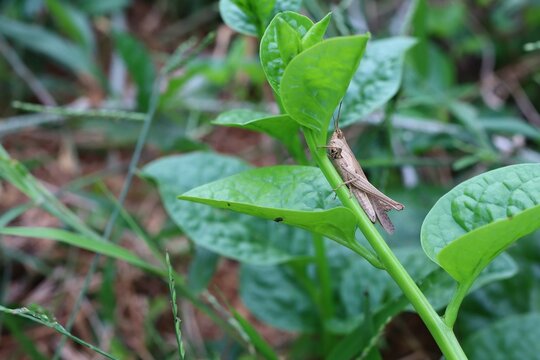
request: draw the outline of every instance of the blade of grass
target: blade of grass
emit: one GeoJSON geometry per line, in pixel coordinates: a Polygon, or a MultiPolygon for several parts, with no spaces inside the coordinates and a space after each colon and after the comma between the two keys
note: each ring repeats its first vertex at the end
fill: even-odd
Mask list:
{"type": "MultiPolygon", "coordinates": [[[[159,95],[157,87],[164,75],[164,71],[162,71],[159,78],[155,82],[150,103],[150,108],[146,115],[142,130],[138,139],[125,182],[118,200],[120,206],[115,209],[107,225],[103,236],[98,235],[53,196],[20,164],[10,159],[6,152],[0,144],[0,175],[12,183],[44,209],[60,219],[83,235],[95,240],[108,239],[119,213],[119,208],[125,199],[139,158],[156,108],[159,95]],[[7,175],[1,170],[8,169],[7,175]]],[[[205,291],[203,295],[213,305],[210,307],[203,303],[193,294],[183,286],[184,278],[175,272],[175,279],[182,281],[182,286],[176,285],[177,289],[190,301],[210,317],[216,324],[224,329],[238,341],[242,343],[244,339],[238,332],[238,328],[231,321],[232,317],[224,320],[211,308],[218,310],[211,301],[213,297],[205,291]]],[[[96,271],[99,258],[99,254],[94,257],[82,288],[74,307],[67,325],[68,333],[73,321],[93,275],[96,271]]],[[[63,347],[64,337],[55,355],[55,360],[63,347]]]]}
{"type": "MultiPolygon", "coordinates": [[[[150,92],[150,97],[143,125],[138,137],[130,163],[127,175],[118,198],[118,203],[109,220],[106,226],[102,237],[108,241],[127,195],[130,187],[145,143],[154,117],[158,106],[160,95],[159,88],[161,81],[165,78],[167,69],[163,67],[153,82],[150,92]]],[[[95,255],[91,263],[90,268],[85,278],[85,281],[72,311],[66,327],[70,330],[74,322],[82,301],[85,295],[93,275],[96,271],[99,260],[99,255],[95,255]]],[[[55,354],[53,360],[57,360],[66,338],[63,338],[55,354]]]]}
{"type": "Polygon", "coordinates": [[[15,72],[28,86],[39,100],[43,103],[49,105],[55,105],[56,103],[53,97],[50,93],[34,74],[29,69],[20,58],[16,51],[8,44],[4,37],[0,35],[0,52],[11,66],[15,72]]]}
{"type": "MultiPolygon", "coordinates": [[[[93,240],[103,242],[103,238],[98,235],[78,218],[73,212],[66,207],[35,178],[31,175],[25,167],[17,161],[10,158],[8,154],[0,143],[0,178],[3,178],[17,188],[33,201],[28,206],[39,206],[61,220],[67,225],[83,235],[93,240]]],[[[188,289],[185,285],[185,278],[181,275],[175,272],[176,290],[183,296],[206,315],[233,338],[241,343],[245,343],[244,338],[239,335],[237,327],[228,319],[223,319],[220,315],[226,314],[212,302],[213,298],[208,292],[202,292],[202,296],[207,299],[210,306],[201,301],[198,296],[188,289]]],[[[89,181],[75,181],[76,185],[86,185],[89,181]]],[[[165,277],[165,271],[162,276],[165,277]]]]}
{"type": "Polygon", "coordinates": [[[173,317],[177,346],[179,358],[183,360],[185,357],[185,350],[183,345],[180,325],[181,321],[178,315],[177,299],[176,298],[175,283],[173,274],[174,272],[171,265],[169,255],[167,251],[166,256],[166,261],[168,272],[168,279],[169,289],[171,297],[171,302],[173,317]]]}
{"type": "Polygon", "coordinates": [[[163,257],[161,254],[161,250],[156,246],[156,242],[151,239],[149,235],[138,223],[125,208],[119,205],[118,201],[102,181],[99,181],[97,185],[98,187],[112,204],[117,207],[120,206],[120,215],[122,219],[126,223],[133,233],[144,241],[153,254],[155,258],[161,262],[163,262],[163,257]]]}
{"type": "MultiPolygon", "coordinates": [[[[30,359],[35,360],[47,360],[47,357],[42,353],[39,350],[36,346],[33,340],[27,337],[23,330],[21,329],[20,325],[14,318],[9,316],[5,316],[5,322],[6,328],[9,332],[16,340],[20,344],[20,348],[24,350],[24,352],[30,359]]],[[[0,315],[6,315],[4,312],[0,311],[0,315]]],[[[18,355],[16,353],[11,355],[18,355]]]]}
{"type": "MultiPolygon", "coordinates": [[[[149,107],[131,159],[128,171],[125,179],[118,199],[118,203],[111,215],[107,223],[102,237],[108,242],[114,228],[117,219],[120,213],[132,182],[135,171],[140,158],[156,111],[159,98],[159,86],[162,76],[160,75],[153,85],[149,107]]],[[[85,296],[91,280],[97,270],[100,254],[94,256],[87,274],[84,281],[83,287],[70,314],[66,327],[69,332],[73,325],[83,299],[85,296]]],[[[60,343],[53,359],[58,359],[62,348],[65,342],[65,338],[63,338],[60,343]]]]}
{"type": "Polygon", "coordinates": [[[120,120],[145,121],[146,114],[137,112],[127,111],[112,109],[82,109],[54,106],[45,106],[37,104],[23,102],[17,101],[12,102],[12,107],[18,109],[29,112],[35,112],[45,114],[58,115],[64,117],[81,117],[107,119],[120,120]]]}
{"type": "Polygon", "coordinates": [[[5,227],[0,229],[0,234],[24,237],[50,239],[74,246],[100,254],[124,261],[135,266],[154,274],[165,276],[165,271],[150,264],[135,255],[126,249],[110,242],[101,241],[97,241],[69,231],[54,228],[40,227],[5,227]]]}
{"type": "Polygon", "coordinates": [[[33,311],[27,308],[21,308],[11,309],[0,305],[0,312],[9,314],[25,318],[38,323],[42,325],[46,326],[55,330],[61,334],[86,347],[106,357],[106,358],[116,360],[114,356],[75,336],[68,332],[63,326],[46,314],[33,311]]]}
{"type": "Polygon", "coordinates": [[[273,350],[272,348],[266,341],[250,323],[239,313],[235,309],[231,307],[230,309],[233,315],[236,320],[240,325],[249,338],[251,342],[255,347],[260,355],[269,360],[278,360],[278,356],[273,350]]]}

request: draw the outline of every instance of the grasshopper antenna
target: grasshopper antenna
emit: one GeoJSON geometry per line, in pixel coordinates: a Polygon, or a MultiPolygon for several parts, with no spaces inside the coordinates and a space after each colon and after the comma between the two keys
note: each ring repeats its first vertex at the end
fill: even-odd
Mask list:
{"type": "Polygon", "coordinates": [[[339,129],[339,121],[342,105],[342,101],[340,101],[340,104],[339,104],[337,117],[335,117],[333,116],[335,130],[339,129]]]}

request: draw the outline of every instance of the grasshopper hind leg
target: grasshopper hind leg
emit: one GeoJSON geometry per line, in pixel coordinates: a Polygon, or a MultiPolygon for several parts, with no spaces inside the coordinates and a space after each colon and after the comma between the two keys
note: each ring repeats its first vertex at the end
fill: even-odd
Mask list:
{"type": "Polygon", "coordinates": [[[376,214],[377,219],[381,225],[385,230],[388,234],[393,234],[395,229],[395,228],[388,215],[383,204],[377,199],[375,199],[371,197],[371,199],[374,205],[374,209],[376,214]]]}

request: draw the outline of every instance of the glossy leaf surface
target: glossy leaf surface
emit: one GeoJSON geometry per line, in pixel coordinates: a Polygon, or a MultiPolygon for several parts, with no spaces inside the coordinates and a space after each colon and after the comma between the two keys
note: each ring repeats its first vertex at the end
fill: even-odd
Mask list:
{"type": "Polygon", "coordinates": [[[285,70],[281,82],[281,97],[286,112],[301,125],[312,129],[318,132],[326,131],[334,111],[345,94],[351,80],[356,71],[369,37],[368,35],[361,35],[328,39],[304,51],[293,59],[285,70]]]}
{"type": "Polygon", "coordinates": [[[231,110],[220,114],[213,124],[243,128],[259,132],[265,133],[273,137],[282,142],[291,154],[298,155],[303,149],[298,133],[299,129],[299,125],[289,115],[273,115],[261,112],[254,111],[245,109],[247,110],[231,110]]]}
{"type": "Polygon", "coordinates": [[[494,170],[477,176],[457,186],[439,200],[427,216],[423,224],[421,234],[422,245],[427,255],[447,271],[453,278],[462,283],[472,281],[486,265],[515,241],[540,227],[540,164],[521,164],[494,170]]]}
{"type": "Polygon", "coordinates": [[[187,155],[165,157],[150,163],[143,170],[143,176],[151,179],[157,183],[164,206],[172,220],[197,244],[222,255],[228,257],[252,264],[274,264],[291,260],[297,257],[295,248],[302,245],[306,238],[306,233],[287,226],[216,208],[201,204],[179,200],[177,196],[181,193],[216,180],[228,175],[238,173],[249,168],[247,164],[235,158],[211,153],[191,153],[187,155]]]}
{"type": "Polygon", "coordinates": [[[283,12],[275,16],[266,29],[261,41],[260,48],[260,54],[261,64],[265,73],[269,83],[277,94],[280,95],[280,83],[284,72],[291,59],[285,60],[285,49],[290,46],[279,34],[288,31],[293,31],[298,38],[302,39],[309,29],[313,26],[313,22],[308,18],[300,14],[292,12],[283,12]]]}
{"type": "Polygon", "coordinates": [[[250,170],[195,188],[180,196],[181,199],[197,202],[273,220],[277,223],[288,224],[316,232],[336,240],[347,241],[353,240],[356,226],[355,218],[351,211],[341,206],[319,169],[314,167],[300,166],[274,166],[250,170]]]}
{"type": "Polygon", "coordinates": [[[307,49],[316,44],[321,42],[323,39],[331,19],[331,14],[329,13],[322,19],[319,22],[315,23],[303,37],[302,40],[302,48],[303,50],[307,49]]]}

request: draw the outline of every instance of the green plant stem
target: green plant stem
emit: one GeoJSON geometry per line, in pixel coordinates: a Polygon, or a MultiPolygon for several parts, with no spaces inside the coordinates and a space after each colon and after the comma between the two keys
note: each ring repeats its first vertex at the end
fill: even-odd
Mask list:
{"type": "Polygon", "coordinates": [[[356,242],[349,242],[347,243],[337,242],[346,247],[347,247],[358,254],[366,259],[370,264],[376,268],[383,270],[385,269],[384,265],[382,264],[377,256],[363,246],[359,244],[359,243],[355,241],[356,242]]]}
{"type": "Polygon", "coordinates": [[[330,270],[326,253],[324,239],[321,235],[313,233],[313,241],[315,252],[315,259],[317,266],[317,271],[320,283],[319,298],[321,313],[321,317],[323,321],[323,349],[328,349],[328,342],[327,333],[325,330],[325,323],[332,318],[334,311],[330,270]]]}
{"type": "Polygon", "coordinates": [[[337,188],[336,192],[343,205],[348,208],[355,214],[360,229],[384,266],[386,270],[403,292],[415,309],[431,333],[447,360],[463,360],[467,358],[452,330],[441,318],[396,257],[385,241],[368,218],[354,197],[350,197],[346,187],[339,186],[344,182],[328,158],[324,149],[325,143],[317,143],[317,141],[324,142],[326,137],[318,135],[309,129],[304,129],[306,141],[315,160],[332,187],[337,188]]]}
{"type": "Polygon", "coordinates": [[[457,288],[445,311],[444,320],[446,324],[449,328],[453,328],[462,302],[472,285],[472,282],[468,283],[459,283],[457,288]]]}

